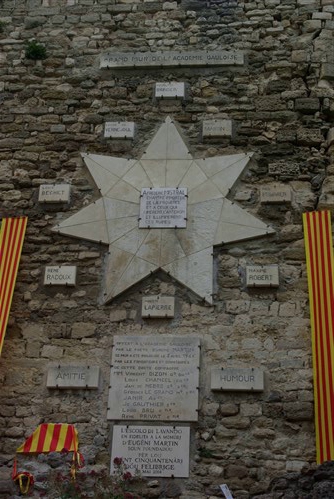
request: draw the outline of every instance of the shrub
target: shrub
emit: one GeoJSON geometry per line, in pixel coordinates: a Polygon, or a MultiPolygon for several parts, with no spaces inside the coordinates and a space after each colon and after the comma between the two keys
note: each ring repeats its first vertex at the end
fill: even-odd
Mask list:
{"type": "Polygon", "coordinates": [[[34,40],[32,40],[27,43],[25,51],[25,55],[27,59],[38,60],[44,59],[47,57],[46,53],[46,49],[44,45],[41,44],[34,40]]]}

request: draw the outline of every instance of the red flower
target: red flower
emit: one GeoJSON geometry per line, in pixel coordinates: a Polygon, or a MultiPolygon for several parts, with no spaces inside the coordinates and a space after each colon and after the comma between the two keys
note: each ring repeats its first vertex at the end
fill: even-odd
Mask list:
{"type": "Polygon", "coordinates": [[[123,474],[123,479],[125,480],[129,480],[133,477],[132,476],[131,472],[128,471],[123,474]]]}
{"type": "Polygon", "coordinates": [[[113,461],[113,463],[115,466],[119,466],[121,465],[123,461],[122,458],[118,457],[115,457],[113,461]]]}

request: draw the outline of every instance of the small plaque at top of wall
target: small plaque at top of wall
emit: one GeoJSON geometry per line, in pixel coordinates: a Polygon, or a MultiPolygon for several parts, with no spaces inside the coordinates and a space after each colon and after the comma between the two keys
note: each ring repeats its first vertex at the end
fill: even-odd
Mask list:
{"type": "Polygon", "coordinates": [[[234,128],[232,120],[224,119],[219,120],[207,120],[203,121],[202,126],[202,135],[203,139],[208,138],[217,138],[221,137],[222,138],[227,137],[231,138],[234,134],[234,128]]]}
{"type": "Polygon", "coordinates": [[[70,184],[45,184],[39,186],[39,194],[38,201],[45,203],[58,203],[69,202],[70,196],[70,184]]]}
{"type": "Polygon", "coordinates": [[[280,184],[269,184],[265,186],[261,186],[260,199],[261,203],[267,204],[291,203],[292,197],[291,190],[288,185],[280,184]]]}
{"type": "Polygon", "coordinates": [[[106,122],[105,125],[104,138],[120,139],[133,139],[135,131],[135,126],[134,122],[106,122]]]}
{"type": "Polygon", "coordinates": [[[44,281],[44,285],[62,285],[75,286],[76,282],[76,266],[46,266],[45,269],[44,281]]]}
{"type": "Polygon", "coordinates": [[[264,374],[260,369],[250,368],[211,368],[211,390],[232,391],[264,391],[264,374]]]}
{"type": "Polygon", "coordinates": [[[278,265],[266,265],[264,266],[246,266],[246,286],[251,287],[279,287],[279,270],[278,265]]]}
{"type": "Polygon", "coordinates": [[[155,97],[158,99],[185,99],[185,82],[159,82],[155,84],[155,97]]]}
{"type": "Polygon", "coordinates": [[[174,318],[174,308],[175,298],[170,296],[154,295],[152,296],[146,296],[142,298],[142,318],[174,318]]]}

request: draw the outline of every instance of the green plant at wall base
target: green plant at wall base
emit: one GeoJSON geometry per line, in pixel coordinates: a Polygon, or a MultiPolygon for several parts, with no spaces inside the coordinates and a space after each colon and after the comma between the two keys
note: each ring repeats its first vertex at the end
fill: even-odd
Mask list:
{"type": "Polygon", "coordinates": [[[46,53],[46,49],[44,45],[41,44],[34,40],[32,40],[27,43],[25,51],[25,55],[27,59],[36,60],[41,60],[46,58],[47,57],[46,53]]]}
{"type": "Polygon", "coordinates": [[[200,456],[200,457],[205,458],[212,458],[213,456],[213,452],[211,450],[207,449],[204,447],[199,447],[198,452],[200,456]]]}

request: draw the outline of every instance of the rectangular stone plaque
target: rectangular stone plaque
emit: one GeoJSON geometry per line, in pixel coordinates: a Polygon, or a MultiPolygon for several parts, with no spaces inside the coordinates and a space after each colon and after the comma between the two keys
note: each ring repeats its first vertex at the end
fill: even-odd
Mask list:
{"type": "Polygon", "coordinates": [[[76,266],[49,266],[45,268],[44,281],[44,285],[67,285],[74,286],[76,283],[76,266]]]}
{"type": "Polygon", "coordinates": [[[246,286],[253,287],[279,287],[279,270],[278,265],[267,265],[265,266],[246,266],[246,286]]]}
{"type": "Polygon", "coordinates": [[[115,457],[122,457],[127,469],[134,475],[137,469],[142,476],[169,477],[189,477],[189,453],[190,431],[190,427],[174,426],[114,426],[113,433],[111,464],[111,472],[115,471],[113,463],[115,457]]]}
{"type": "Polygon", "coordinates": [[[251,368],[211,368],[211,390],[242,391],[264,391],[264,375],[262,370],[251,368]]]}
{"type": "Polygon", "coordinates": [[[142,298],[142,318],[174,318],[174,308],[175,298],[168,296],[155,295],[153,296],[146,296],[142,298]]]}
{"type": "Polygon", "coordinates": [[[186,228],[187,206],[187,188],[144,188],[141,192],[139,228],[186,228]]]}
{"type": "Polygon", "coordinates": [[[135,126],[134,122],[106,122],[105,125],[104,137],[108,138],[123,139],[134,139],[135,126]]]}
{"type": "Polygon", "coordinates": [[[38,201],[48,203],[56,203],[69,202],[70,194],[70,184],[47,184],[43,185],[40,185],[39,190],[39,194],[38,201]]]}
{"type": "Polygon", "coordinates": [[[199,349],[200,343],[198,338],[190,336],[157,335],[155,336],[115,336],[112,354],[112,362],[107,419],[116,420],[197,421],[199,374],[199,349]]]}
{"type": "Polygon", "coordinates": [[[268,173],[271,175],[283,177],[295,177],[299,175],[300,173],[300,167],[298,163],[282,160],[284,161],[279,161],[271,163],[268,166],[268,173]]]}
{"type": "Polygon", "coordinates": [[[288,185],[280,184],[282,185],[276,184],[270,184],[272,185],[262,186],[261,189],[261,203],[273,204],[282,203],[291,203],[291,190],[288,185]]]}
{"type": "Polygon", "coordinates": [[[57,367],[53,367],[49,368],[47,376],[47,388],[72,389],[97,389],[99,385],[99,376],[100,368],[97,366],[61,366],[57,367]]]}
{"type": "Polygon", "coordinates": [[[109,52],[101,56],[100,64],[100,68],[113,68],[142,67],[173,66],[216,66],[237,65],[239,66],[244,64],[244,54],[239,51],[189,51],[185,52],[177,51],[162,51],[158,52],[125,52],[121,53],[115,52],[109,52]]]}
{"type": "Polygon", "coordinates": [[[203,121],[202,128],[202,138],[219,137],[233,137],[233,121],[225,119],[223,120],[209,120],[203,121]]]}
{"type": "Polygon", "coordinates": [[[155,98],[159,98],[180,99],[185,98],[185,82],[159,82],[155,84],[155,98]]]}

